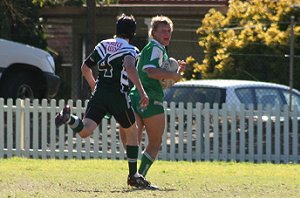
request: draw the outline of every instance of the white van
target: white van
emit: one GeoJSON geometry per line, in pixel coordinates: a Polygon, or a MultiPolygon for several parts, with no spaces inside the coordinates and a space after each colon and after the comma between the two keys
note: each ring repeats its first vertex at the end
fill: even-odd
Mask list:
{"type": "MultiPolygon", "coordinates": [[[[181,102],[186,103],[190,102],[194,104],[197,102],[204,103],[209,103],[211,108],[215,102],[221,107],[223,103],[227,104],[230,108],[234,106],[238,108],[243,103],[247,109],[250,104],[253,104],[256,110],[259,104],[262,104],[263,108],[269,105],[274,108],[278,105],[282,107],[289,104],[290,88],[284,85],[273,83],[257,81],[241,80],[233,80],[211,79],[209,80],[194,80],[182,82],[178,82],[168,89],[165,90],[165,99],[168,103],[173,102],[177,103],[181,102]]],[[[296,106],[300,112],[300,92],[294,88],[292,93],[292,107],[296,106]]]]}
{"type": "Polygon", "coordinates": [[[0,39],[0,97],[6,98],[14,98],[12,99],[20,98],[28,98],[32,99],[37,98],[37,99],[48,98],[54,97],[57,93],[59,88],[60,82],[60,77],[55,74],[55,65],[53,57],[47,52],[43,50],[27,45],[11,41],[0,39]]]}

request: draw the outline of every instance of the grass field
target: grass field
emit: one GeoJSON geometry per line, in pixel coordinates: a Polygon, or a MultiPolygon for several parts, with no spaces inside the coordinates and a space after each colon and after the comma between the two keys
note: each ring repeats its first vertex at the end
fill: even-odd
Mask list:
{"type": "Polygon", "coordinates": [[[149,172],[147,177],[153,184],[157,185],[161,188],[159,191],[137,190],[130,188],[126,185],[127,172],[127,161],[119,160],[36,160],[20,158],[0,159],[0,196],[3,197],[116,197],[159,197],[163,198],[168,197],[275,197],[300,197],[300,164],[294,164],[284,165],[223,162],[175,162],[157,161],[149,172]]]}

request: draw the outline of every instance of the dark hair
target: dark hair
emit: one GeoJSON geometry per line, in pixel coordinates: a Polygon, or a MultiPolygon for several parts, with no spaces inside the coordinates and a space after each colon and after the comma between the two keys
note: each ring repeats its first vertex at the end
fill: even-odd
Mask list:
{"type": "Polygon", "coordinates": [[[135,34],[136,28],[136,22],[133,16],[131,15],[129,16],[123,13],[122,15],[118,17],[116,24],[116,35],[119,37],[126,38],[130,40],[132,39],[135,34]]]}

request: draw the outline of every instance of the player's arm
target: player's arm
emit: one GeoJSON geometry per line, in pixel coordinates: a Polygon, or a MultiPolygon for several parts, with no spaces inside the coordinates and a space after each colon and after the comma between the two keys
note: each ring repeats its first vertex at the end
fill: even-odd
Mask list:
{"type": "MultiPolygon", "coordinates": [[[[171,80],[178,81],[180,80],[182,76],[181,77],[181,72],[185,70],[186,63],[184,62],[186,61],[179,60],[177,61],[179,66],[176,72],[168,71],[164,69],[151,64],[149,65],[144,66],[143,72],[144,71],[145,71],[149,77],[158,80],[169,79],[171,80]]],[[[160,63],[159,62],[157,58],[156,64],[160,63]]]]}
{"type": "Polygon", "coordinates": [[[84,77],[89,85],[92,91],[93,90],[94,90],[96,83],[96,81],[93,75],[92,69],[87,65],[84,62],[81,67],[81,70],[84,77]]]}
{"type": "Polygon", "coordinates": [[[170,79],[174,80],[175,81],[179,81],[181,79],[181,75],[179,71],[175,72],[167,71],[161,68],[152,67],[148,67],[143,70],[144,71],[145,71],[149,77],[157,80],[170,79]]]}
{"type": "Polygon", "coordinates": [[[124,66],[127,72],[128,76],[128,77],[131,81],[136,87],[139,93],[141,100],[140,98],[140,103],[141,107],[145,107],[148,105],[149,101],[149,100],[148,96],[144,90],[144,89],[138,76],[138,74],[135,65],[135,61],[136,61],[134,57],[130,55],[128,55],[124,57],[124,66]]]}
{"type": "Polygon", "coordinates": [[[99,58],[99,56],[97,52],[95,51],[87,57],[83,63],[81,67],[81,70],[82,74],[89,85],[92,91],[93,91],[96,85],[96,81],[93,75],[92,67],[96,66],[96,62],[99,58]]]}

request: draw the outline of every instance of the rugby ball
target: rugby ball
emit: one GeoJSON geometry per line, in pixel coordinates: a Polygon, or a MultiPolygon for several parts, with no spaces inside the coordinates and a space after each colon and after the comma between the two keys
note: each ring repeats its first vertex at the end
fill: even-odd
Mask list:
{"type": "MultiPolygon", "coordinates": [[[[179,65],[177,60],[171,57],[170,58],[163,62],[163,65],[162,63],[161,68],[166,70],[169,71],[173,72],[177,72],[179,65]]],[[[161,82],[160,83],[163,89],[165,89],[171,87],[175,82],[174,80],[170,79],[163,79],[159,81],[161,82]]]]}

